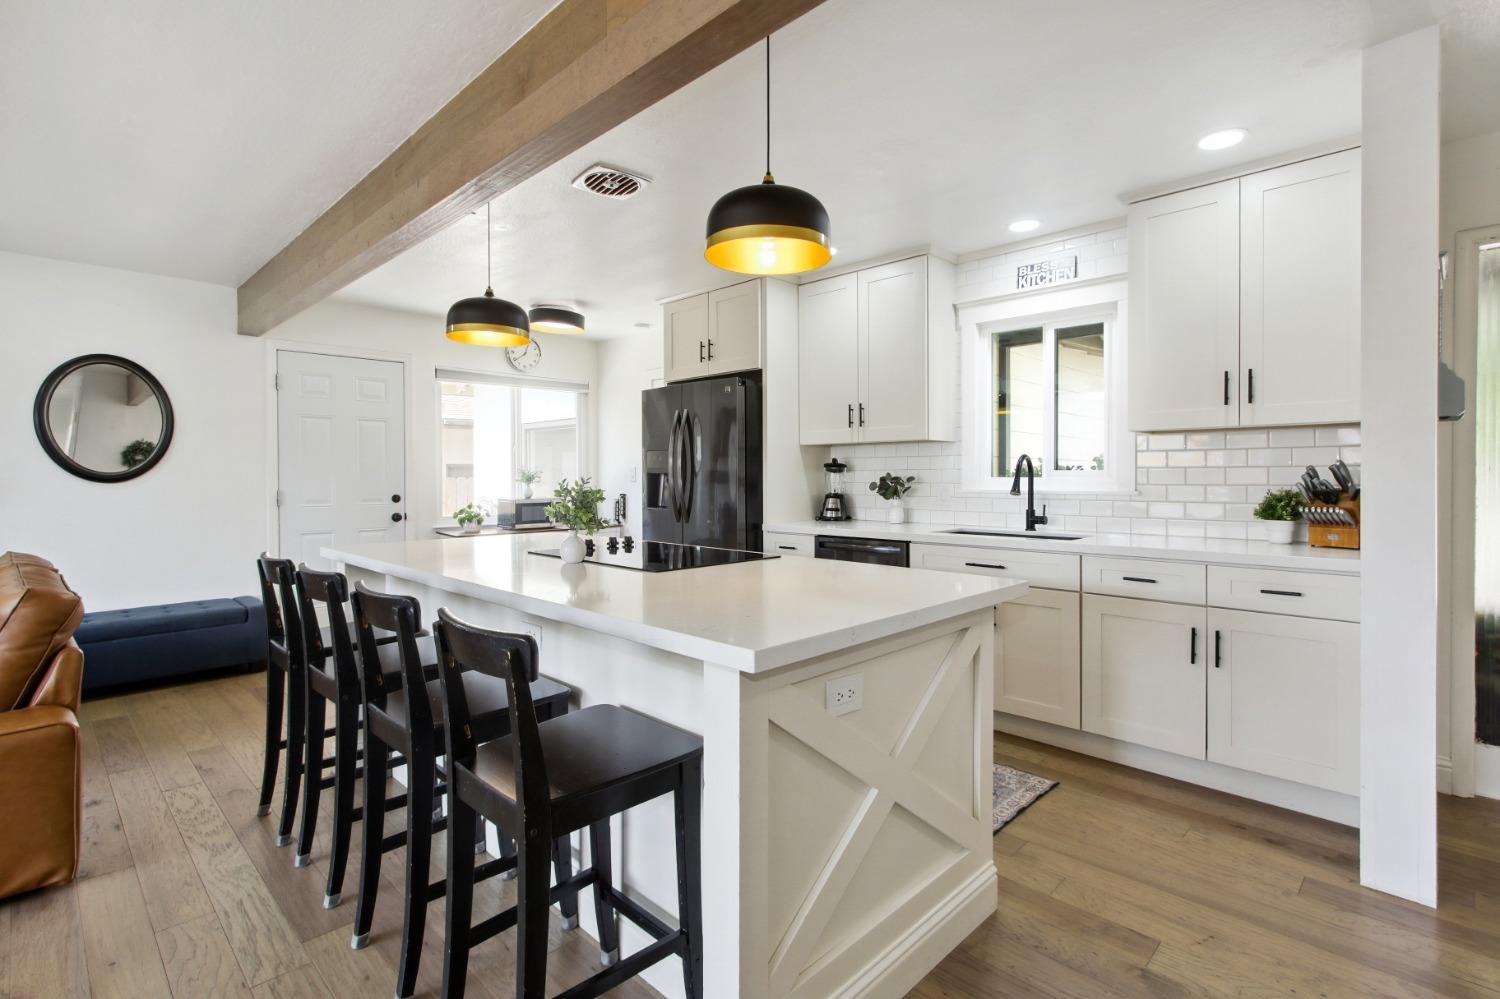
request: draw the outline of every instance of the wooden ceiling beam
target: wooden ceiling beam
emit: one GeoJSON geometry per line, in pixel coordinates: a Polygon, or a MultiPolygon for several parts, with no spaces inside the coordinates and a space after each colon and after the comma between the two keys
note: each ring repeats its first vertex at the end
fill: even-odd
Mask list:
{"type": "Polygon", "coordinates": [[[561,159],[818,5],[823,0],[564,0],[237,290],[239,333],[258,337],[561,159]]]}

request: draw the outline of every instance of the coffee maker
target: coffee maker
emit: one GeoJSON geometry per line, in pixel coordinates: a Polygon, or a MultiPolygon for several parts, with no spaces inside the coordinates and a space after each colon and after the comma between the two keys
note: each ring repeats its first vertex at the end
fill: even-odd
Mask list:
{"type": "Polygon", "coordinates": [[[826,492],[816,519],[820,521],[842,521],[852,519],[849,502],[844,492],[844,474],[849,467],[835,458],[831,458],[830,462],[824,463],[826,492]]]}

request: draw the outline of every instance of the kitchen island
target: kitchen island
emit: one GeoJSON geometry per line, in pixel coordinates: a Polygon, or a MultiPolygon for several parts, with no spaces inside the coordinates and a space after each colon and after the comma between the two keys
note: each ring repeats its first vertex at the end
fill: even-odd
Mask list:
{"type": "MultiPolygon", "coordinates": [[[[598,564],[567,565],[531,550],[556,546],[556,537],[431,540],[323,549],[355,581],[420,598],[427,621],[442,607],[474,623],[538,636],[542,672],[574,687],[579,703],[618,703],[702,735],[705,743],[702,853],[706,987],[708,997],[901,996],[996,908],[997,884],[991,845],[991,706],[996,607],[1028,588],[1015,580],[790,557],[656,573],[598,564]]],[[[626,813],[614,839],[622,888],[650,908],[675,919],[672,802],[664,798],[626,813]]],[[[680,967],[669,960],[649,969],[646,980],[669,997],[683,994],[680,967]]],[[[646,938],[622,921],[623,954],[644,945],[646,938]]],[[[592,905],[580,906],[585,929],[591,931],[592,905]]]]}

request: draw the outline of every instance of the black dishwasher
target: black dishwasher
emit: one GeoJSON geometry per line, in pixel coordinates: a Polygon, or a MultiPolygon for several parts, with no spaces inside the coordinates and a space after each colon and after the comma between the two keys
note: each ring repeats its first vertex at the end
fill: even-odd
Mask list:
{"type": "Polygon", "coordinates": [[[815,558],[909,567],[909,542],[837,536],[820,536],[815,537],[815,558]]]}

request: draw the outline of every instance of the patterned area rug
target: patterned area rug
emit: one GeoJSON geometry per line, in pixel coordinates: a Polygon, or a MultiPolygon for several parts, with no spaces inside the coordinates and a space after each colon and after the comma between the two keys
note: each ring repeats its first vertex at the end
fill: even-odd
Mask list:
{"type": "Polygon", "coordinates": [[[995,764],[993,768],[993,802],[992,809],[993,831],[997,833],[1008,823],[1043,795],[1057,786],[1057,781],[1045,779],[1004,765],[995,764]]]}

